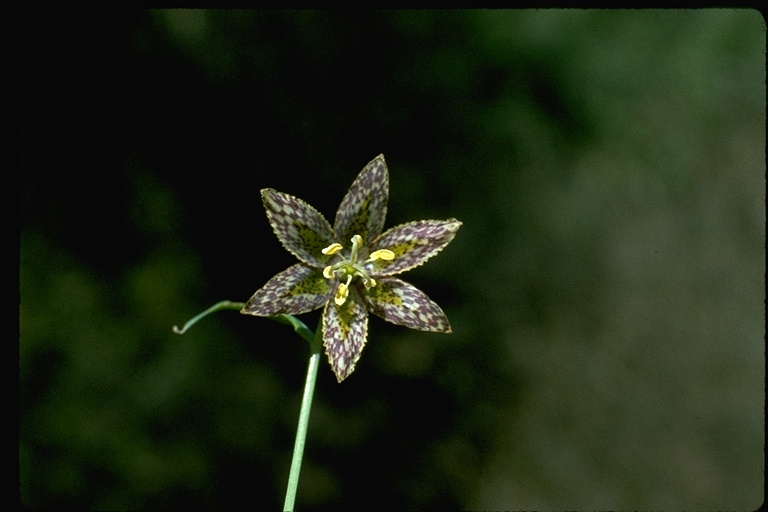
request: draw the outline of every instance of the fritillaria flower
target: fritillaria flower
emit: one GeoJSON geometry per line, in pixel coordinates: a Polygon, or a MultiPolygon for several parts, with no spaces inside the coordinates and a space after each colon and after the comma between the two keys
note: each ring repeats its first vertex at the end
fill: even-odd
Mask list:
{"type": "Polygon", "coordinates": [[[309,312],[323,307],[322,322],[323,343],[331,366],[339,383],[352,373],[367,339],[368,311],[392,323],[423,331],[451,333],[448,320],[441,308],[416,287],[393,276],[422,264],[445,247],[454,237],[461,224],[457,219],[415,221],[392,228],[383,233],[389,190],[389,175],[383,155],[379,155],[367,164],[355,180],[338,208],[333,227],[316,209],[296,197],[270,189],[260,190],[269,221],[280,242],[300,261],[273,277],[251,297],[241,312],[258,316],[295,315],[309,312]]]}

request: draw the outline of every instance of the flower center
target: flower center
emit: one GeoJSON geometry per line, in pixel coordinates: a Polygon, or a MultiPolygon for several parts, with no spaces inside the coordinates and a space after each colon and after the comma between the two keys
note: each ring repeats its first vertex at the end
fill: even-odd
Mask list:
{"type": "Polygon", "coordinates": [[[370,275],[365,266],[369,263],[380,259],[385,260],[392,260],[395,256],[391,250],[381,249],[373,252],[364,261],[359,261],[363,247],[363,240],[361,236],[355,235],[351,238],[352,245],[349,258],[345,259],[340,252],[344,248],[340,243],[334,243],[322,250],[323,254],[330,255],[338,254],[342,259],[338,262],[324,268],[323,275],[328,279],[337,279],[339,283],[334,300],[336,304],[340,306],[344,304],[349,294],[349,286],[354,278],[359,278],[367,290],[377,285],[375,280],[370,275]]]}

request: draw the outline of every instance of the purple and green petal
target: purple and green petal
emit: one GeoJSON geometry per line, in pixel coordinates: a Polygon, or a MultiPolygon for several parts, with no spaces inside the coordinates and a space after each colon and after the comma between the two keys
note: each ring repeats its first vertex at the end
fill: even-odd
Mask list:
{"type": "Polygon", "coordinates": [[[334,301],[329,300],[323,314],[323,338],[327,356],[338,381],[342,381],[351,374],[366,342],[367,332],[367,310],[355,287],[350,287],[349,294],[346,301],[340,306],[336,305],[334,301]]]}
{"type": "Polygon", "coordinates": [[[383,229],[386,215],[389,187],[389,180],[387,167],[383,155],[379,155],[365,166],[353,183],[342,201],[337,212],[334,225],[334,229],[342,244],[346,244],[355,235],[361,235],[366,245],[381,233],[383,229]]]}
{"type": "Polygon", "coordinates": [[[387,276],[397,274],[420,265],[436,254],[451,242],[462,223],[454,218],[443,221],[431,220],[417,221],[394,227],[381,235],[372,245],[372,250],[387,249],[393,252],[395,256],[393,260],[376,260],[373,264],[372,276],[387,276]]]}
{"type": "Polygon", "coordinates": [[[412,285],[399,279],[391,277],[379,279],[376,286],[368,290],[366,300],[369,311],[383,319],[392,323],[423,331],[450,333],[451,329],[448,319],[440,307],[421,291],[412,285]]]}
{"type": "Polygon", "coordinates": [[[323,254],[321,250],[336,242],[333,230],[327,220],[314,208],[302,200],[287,194],[270,189],[262,189],[261,194],[268,218],[277,237],[289,252],[308,265],[318,268],[324,267],[327,263],[329,256],[323,254]]]}
{"type": "Polygon", "coordinates": [[[281,314],[301,314],[321,308],[330,298],[331,285],[319,271],[303,264],[295,264],[272,278],[248,300],[241,313],[259,316],[275,316],[281,314]]]}
{"type": "Polygon", "coordinates": [[[365,166],[354,181],[340,204],[333,226],[313,207],[296,197],[269,189],[262,189],[261,194],[269,221],[276,235],[288,251],[295,255],[301,262],[276,275],[251,297],[241,312],[258,316],[294,315],[308,312],[324,307],[322,318],[323,343],[331,366],[340,383],[352,373],[366,343],[369,311],[389,322],[419,330],[451,333],[449,322],[441,308],[422,292],[408,283],[391,276],[420,265],[439,252],[453,239],[462,222],[455,219],[412,222],[395,227],[382,234],[387,210],[389,180],[387,167],[383,155],[379,155],[365,166]],[[337,288],[350,284],[347,292],[335,298],[337,288]],[[354,238],[352,249],[341,251],[354,238]]]}

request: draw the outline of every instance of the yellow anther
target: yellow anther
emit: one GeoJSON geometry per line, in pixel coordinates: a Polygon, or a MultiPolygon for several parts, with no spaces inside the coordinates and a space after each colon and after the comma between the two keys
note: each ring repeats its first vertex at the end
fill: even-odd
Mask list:
{"type": "Polygon", "coordinates": [[[363,271],[358,271],[354,274],[361,279],[366,289],[369,289],[376,286],[376,281],[365,272],[363,271]]]}
{"type": "Polygon", "coordinates": [[[392,260],[396,257],[393,251],[386,249],[381,249],[373,252],[369,257],[369,261],[375,261],[380,259],[383,260],[392,260]]]}
{"type": "Polygon", "coordinates": [[[351,240],[353,244],[359,247],[363,245],[363,240],[361,236],[359,235],[354,235],[351,240]]]}
{"type": "Polygon", "coordinates": [[[323,276],[328,279],[332,279],[334,274],[333,273],[333,268],[330,264],[329,266],[325,267],[323,271],[323,276]]]}
{"type": "Polygon", "coordinates": [[[337,253],[343,249],[342,245],[338,243],[333,243],[327,247],[323,249],[322,248],[322,253],[328,255],[332,255],[337,253]]]}
{"type": "Polygon", "coordinates": [[[336,305],[340,306],[344,304],[347,298],[348,294],[348,284],[340,283],[338,287],[334,301],[335,301],[336,305]]]}

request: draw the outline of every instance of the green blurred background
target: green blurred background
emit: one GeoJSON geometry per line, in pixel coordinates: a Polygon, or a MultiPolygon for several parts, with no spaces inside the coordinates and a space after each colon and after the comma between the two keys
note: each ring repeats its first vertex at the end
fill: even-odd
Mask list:
{"type": "MultiPolygon", "coordinates": [[[[320,370],[297,503],[299,510],[389,509],[434,510],[589,509],[754,510],[764,498],[766,28],[761,14],[751,10],[210,11],[202,10],[23,12],[22,16],[21,191],[19,346],[19,500],[30,509],[156,510],[275,509],[282,507],[308,353],[305,343],[284,325],[227,311],[208,318],[182,337],[170,329],[221,299],[244,301],[271,276],[295,261],[272,235],[258,191],[267,186],[303,198],[330,218],[357,172],[379,152],[386,155],[392,181],[387,227],[411,220],[456,217],[465,223],[454,242],[435,259],[403,276],[443,306],[455,331],[449,336],[411,331],[371,318],[368,344],[353,376],[338,385],[325,360],[320,370]]],[[[301,317],[313,328],[318,314],[301,317]]]]}

